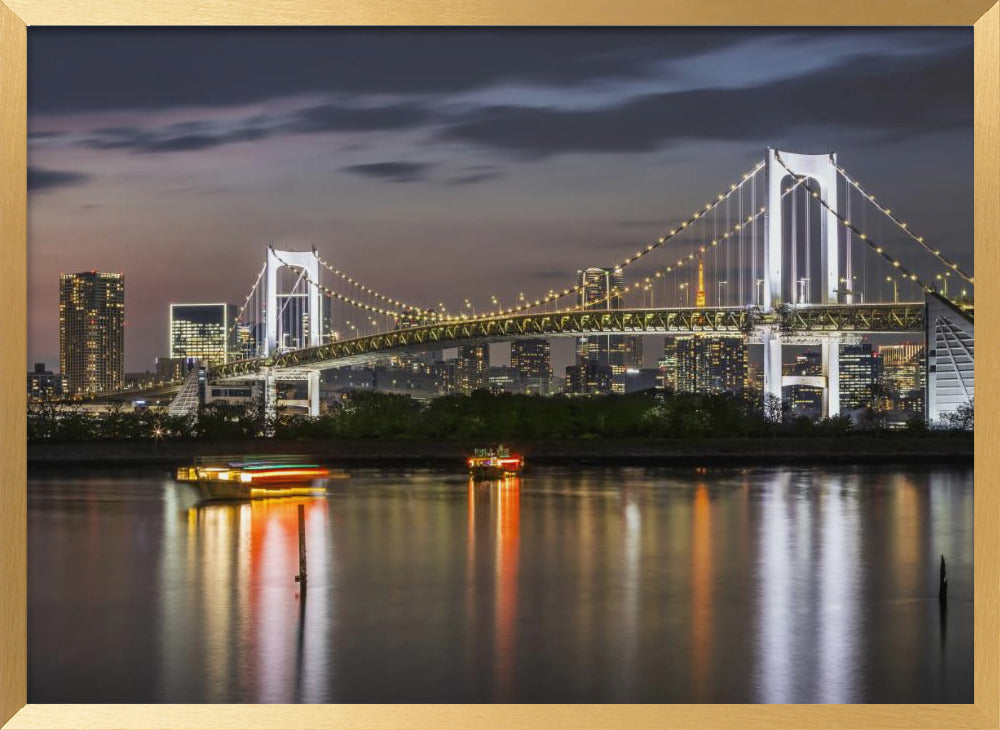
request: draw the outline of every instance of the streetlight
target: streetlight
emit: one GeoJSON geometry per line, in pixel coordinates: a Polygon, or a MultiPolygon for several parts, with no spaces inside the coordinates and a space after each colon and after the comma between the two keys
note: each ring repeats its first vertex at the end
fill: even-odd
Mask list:
{"type": "Polygon", "coordinates": [[[942,275],[940,274],[936,275],[936,279],[942,283],[943,287],[943,296],[947,298],[948,292],[948,277],[950,277],[951,272],[947,272],[942,275]]]}
{"type": "Polygon", "coordinates": [[[757,305],[762,306],[763,301],[764,285],[765,281],[762,277],[756,280],[755,285],[755,292],[759,287],[759,295],[757,299],[757,305]]]}
{"type": "Polygon", "coordinates": [[[897,282],[895,278],[887,275],[886,280],[888,282],[892,282],[893,288],[893,299],[894,303],[898,303],[898,291],[897,282]]]}
{"type": "Polygon", "coordinates": [[[689,306],[689,286],[687,282],[686,282],[679,285],[679,289],[683,291],[685,295],[685,307],[689,306]]]}
{"type": "MultiPolygon", "coordinates": [[[[728,280],[725,280],[717,282],[717,305],[722,307],[722,300],[721,289],[724,284],[727,288],[727,294],[728,292],[728,280]]],[[[763,279],[758,281],[763,282],[763,279]]]]}

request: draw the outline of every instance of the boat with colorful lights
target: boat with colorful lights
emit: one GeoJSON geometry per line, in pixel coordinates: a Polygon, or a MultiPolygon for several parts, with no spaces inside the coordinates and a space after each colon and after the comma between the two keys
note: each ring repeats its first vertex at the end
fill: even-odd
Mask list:
{"type": "Polygon", "coordinates": [[[521,456],[512,454],[503,444],[490,447],[477,449],[467,460],[470,477],[474,480],[496,480],[520,475],[524,467],[524,460],[521,456]]]}
{"type": "Polygon", "coordinates": [[[254,499],[293,496],[303,496],[324,492],[326,480],[332,477],[346,477],[344,473],[333,474],[329,469],[300,456],[217,456],[196,458],[194,465],[179,467],[176,475],[177,481],[191,484],[199,489],[204,499],[254,499]]]}

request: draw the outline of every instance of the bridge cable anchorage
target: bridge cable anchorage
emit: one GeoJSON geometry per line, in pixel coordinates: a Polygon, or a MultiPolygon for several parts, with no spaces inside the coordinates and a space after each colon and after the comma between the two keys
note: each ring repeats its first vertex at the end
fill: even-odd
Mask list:
{"type": "Polygon", "coordinates": [[[420,306],[408,303],[402,301],[381,293],[365,285],[338,269],[317,255],[317,259],[321,265],[333,274],[366,294],[375,298],[387,304],[407,309],[415,310],[420,313],[433,312],[434,319],[440,319],[441,317],[434,308],[420,306]]]}
{"type": "MultiPolygon", "coordinates": [[[[717,208],[724,201],[728,201],[733,194],[741,190],[743,185],[752,179],[761,170],[765,168],[765,161],[760,161],[751,170],[744,174],[738,183],[732,183],[727,191],[718,194],[716,198],[694,213],[677,227],[662,235],[644,248],[637,250],[634,255],[627,257],[617,264],[606,268],[619,269],[626,268],[651,252],[661,247],[684,232],[694,223],[717,208]]],[[[503,316],[535,308],[577,293],[583,289],[583,285],[577,285],[549,294],[524,304],[488,313],[491,316],[503,316]]],[[[446,320],[450,322],[461,321],[462,316],[446,320]]]]}
{"type": "MultiPolygon", "coordinates": [[[[678,271],[698,259],[693,253],[688,255],[687,260],[682,258],[677,260],[676,264],[672,264],[640,280],[634,282],[602,298],[589,301],[587,304],[575,304],[566,311],[570,312],[584,311],[597,305],[609,302],[611,298],[624,295],[633,291],[644,285],[652,283],[654,279],[663,278],[666,274],[678,271]]],[[[743,227],[754,222],[766,213],[766,207],[762,206],[714,239],[707,245],[699,246],[699,252],[702,256],[710,247],[717,252],[719,243],[724,244],[734,240],[743,227]]],[[[792,194],[800,187],[805,185],[807,178],[803,177],[782,191],[781,200],[792,194]]],[[[719,301],[718,306],[723,306],[719,301]]]]}
{"type": "MultiPolygon", "coordinates": [[[[888,254],[885,249],[829,205],[819,193],[811,190],[805,181],[809,178],[793,172],[782,160],[780,153],[776,152],[774,157],[793,178],[804,183],[807,190],[819,201],[820,205],[832,214],[846,227],[850,230],[871,249],[894,268],[899,270],[906,278],[917,284],[926,293],[937,293],[935,289],[926,283],[916,274],[910,271],[898,260],[888,254]]],[[[948,300],[956,304],[953,300],[948,300]]]]}
{"type": "Polygon", "coordinates": [[[873,194],[868,193],[857,180],[851,177],[843,167],[834,162],[834,166],[847,183],[851,185],[866,199],[870,202],[882,213],[887,217],[911,239],[957,274],[969,284],[974,284],[974,278],[959,267],[957,263],[944,256],[938,249],[934,249],[925,242],[923,236],[918,236],[909,228],[907,223],[898,219],[891,211],[876,200],[873,194]]]}

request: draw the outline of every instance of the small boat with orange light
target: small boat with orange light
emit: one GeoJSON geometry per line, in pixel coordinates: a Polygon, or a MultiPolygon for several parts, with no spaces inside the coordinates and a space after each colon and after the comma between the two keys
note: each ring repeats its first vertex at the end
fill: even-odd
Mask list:
{"type": "Polygon", "coordinates": [[[474,480],[493,480],[520,475],[524,467],[523,457],[512,454],[508,448],[501,444],[494,447],[476,449],[473,455],[467,458],[470,477],[474,480]]]}
{"type": "Polygon", "coordinates": [[[269,455],[258,457],[203,457],[196,459],[195,465],[177,468],[177,481],[197,486],[205,499],[251,499],[309,495],[324,491],[325,480],[334,476],[345,477],[343,473],[333,475],[329,469],[302,457],[269,455]]]}

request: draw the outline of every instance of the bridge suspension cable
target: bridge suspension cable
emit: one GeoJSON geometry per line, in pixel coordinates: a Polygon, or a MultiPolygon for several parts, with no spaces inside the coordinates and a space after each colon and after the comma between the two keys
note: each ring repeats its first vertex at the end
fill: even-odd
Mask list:
{"type": "Polygon", "coordinates": [[[233,334],[241,323],[241,319],[246,311],[248,306],[257,290],[266,270],[266,262],[262,266],[256,278],[238,312],[227,334],[229,337],[233,334]]]}
{"type": "MultiPolygon", "coordinates": [[[[592,307],[596,304],[604,304],[614,298],[636,290],[645,285],[650,284],[655,280],[697,261],[711,248],[717,248],[719,244],[725,244],[739,239],[740,234],[745,230],[748,224],[752,224],[759,218],[766,213],[766,207],[762,206],[755,209],[753,213],[740,220],[727,230],[720,236],[716,235],[709,244],[699,246],[697,255],[692,251],[684,258],[678,259],[675,264],[669,265],[644,278],[622,288],[614,290],[604,297],[570,307],[569,311],[580,311],[592,307]]],[[[794,183],[782,191],[781,199],[793,194],[796,190],[805,185],[807,178],[797,178],[794,183]]]]}
{"type": "Polygon", "coordinates": [[[834,162],[834,166],[847,183],[851,185],[865,198],[869,201],[911,239],[970,284],[974,283],[973,277],[959,267],[957,263],[942,254],[939,249],[934,249],[925,242],[923,237],[917,235],[911,230],[906,222],[900,220],[893,214],[890,209],[885,207],[875,199],[874,195],[865,190],[856,179],[850,176],[842,166],[834,162]]]}
{"type": "MultiPolygon", "coordinates": [[[[366,303],[335,291],[319,282],[314,282],[303,269],[302,276],[307,283],[316,287],[330,296],[350,305],[369,312],[394,317],[402,317],[404,313],[400,311],[387,309],[366,303]]],[[[275,252],[275,258],[285,267],[294,268],[289,264],[275,252]]]]}
{"type": "Polygon", "coordinates": [[[439,313],[432,308],[410,304],[381,293],[369,287],[338,269],[317,255],[318,262],[331,273],[366,294],[386,304],[423,313],[429,318],[440,319],[444,316],[448,316],[447,312],[439,313]]]}
{"type": "MultiPolygon", "coordinates": [[[[644,248],[640,248],[632,255],[625,258],[614,266],[605,268],[625,269],[653,251],[662,247],[688,230],[690,226],[718,208],[722,203],[728,201],[733,194],[741,190],[744,184],[751,180],[766,166],[762,160],[741,177],[739,182],[731,183],[727,191],[717,194],[715,199],[705,204],[704,208],[696,211],[676,227],[665,233],[644,248]]],[[[558,291],[551,292],[532,301],[504,309],[488,312],[485,316],[505,315],[524,311],[553,302],[580,291],[584,288],[581,283],[558,291]]],[[[452,315],[447,321],[460,321],[468,317],[461,315],[452,315]]]]}
{"type": "Polygon", "coordinates": [[[883,259],[901,272],[906,278],[915,283],[926,293],[936,293],[935,289],[924,281],[916,274],[903,265],[901,261],[888,253],[883,246],[872,239],[863,231],[828,204],[818,192],[811,189],[806,181],[807,177],[793,172],[782,159],[780,153],[776,153],[775,158],[788,173],[796,180],[804,183],[806,188],[822,207],[835,216],[846,228],[852,232],[872,250],[883,259]]]}

